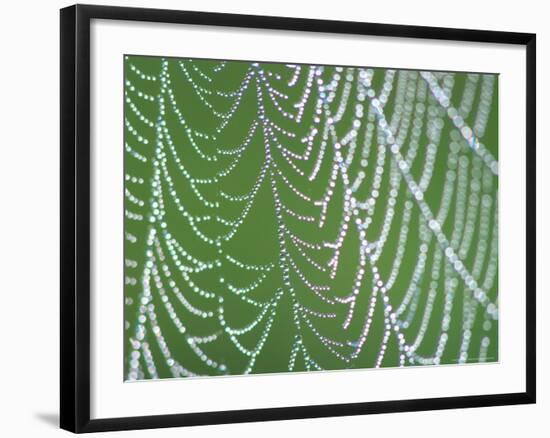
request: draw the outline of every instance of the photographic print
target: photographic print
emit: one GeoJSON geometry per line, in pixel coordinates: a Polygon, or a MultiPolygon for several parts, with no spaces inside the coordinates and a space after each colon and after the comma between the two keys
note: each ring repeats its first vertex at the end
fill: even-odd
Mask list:
{"type": "Polygon", "coordinates": [[[124,61],[124,285],[124,379],[128,381],[188,377],[320,371],[498,362],[498,73],[427,71],[380,67],[317,65],[125,55],[124,61]]]}

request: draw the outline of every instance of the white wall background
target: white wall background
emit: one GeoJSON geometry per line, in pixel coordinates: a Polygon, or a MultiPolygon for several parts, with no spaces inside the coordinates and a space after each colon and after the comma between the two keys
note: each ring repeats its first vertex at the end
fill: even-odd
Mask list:
{"type": "MultiPolygon", "coordinates": [[[[67,433],[57,429],[58,385],[59,188],[58,116],[59,92],[58,9],[71,3],[62,1],[26,1],[3,3],[0,21],[0,45],[2,52],[0,68],[0,376],[0,433],[4,436],[60,436],[67,433]]],[[[141,1],[103,0],[105,4],[348,20],[531,32],[537,33],[538,54],[538,182],[538,353],[538,401],[537,405],[277,422],[117,433],[117,436],[193,437],[312,436],[328,437],[350,435],[368,436],[453,437],[471,436],[476,437],[547,436],[550,432],[550,400],[550,379],[545,378],[550,348],[547,342],[550,325],[543,317],[547,304],[543,293],[550,288],[550,276],[544,274],[550,269],[550,257],[545,250],[550,241],[550,233],[545,225],[550,219],[550,205],[546,202],[550,177],[546,168],[550,163],[550,151],[543,147],[549,140],[548,122],[550,114],[546,101],[550,100],[549,74],[550,14],[543,1],[525,0],[519,2],[464,0],[451,3],[435,0],[393,0],[379,1],[339,0],[334,2],[283,0],[270,1],[236,0],[141,1]]]]}

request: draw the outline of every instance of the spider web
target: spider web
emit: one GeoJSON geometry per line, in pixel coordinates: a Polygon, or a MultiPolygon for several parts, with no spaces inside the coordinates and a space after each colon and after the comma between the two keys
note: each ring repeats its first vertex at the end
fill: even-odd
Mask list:
{"type": "Polygon", "coordinates": [[[125,261],[126,376],[129,380],[202,375],[239,374],[494,361],[498,359],[498,228],[497,79],[496,75],[346,67],[220,61],[130,56],[125,59],[125,261]]]}

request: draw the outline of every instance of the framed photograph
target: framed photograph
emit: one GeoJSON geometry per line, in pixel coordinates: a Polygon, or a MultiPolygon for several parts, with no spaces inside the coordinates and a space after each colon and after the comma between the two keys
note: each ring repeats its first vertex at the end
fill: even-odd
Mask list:
{"type": "Polygon", "coordinates": [[[74,432],[86,432],[535,403],[535,34],[165,10],[76,5],[61,10],[61,427],[74,432]]]}

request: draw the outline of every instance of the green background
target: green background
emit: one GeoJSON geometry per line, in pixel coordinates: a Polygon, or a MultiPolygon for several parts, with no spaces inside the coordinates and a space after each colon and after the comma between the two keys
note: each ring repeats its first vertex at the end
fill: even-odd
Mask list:
{"type": "MultiPolygon", "coordinates": [[[[296,302],[316,312],[336,314],[331,318],[309,317],[318,333],[342,345],[332,348],[346,358],[353,352],[366,318],[373,285],[370,270],[364,275],[349,328],[342,328],[348,305],[324,303],[280,259],[283,246],[311,282],[330,285],[329,297],[344,297],[351,292],[358,264],[358,234],[352,223],[343,245],[336,276],[332,279],[309,263],[290,241],[281,243],[272,188],[273,179],[283,204],[301,215],[319,216],[319,208],[296,196],[280,177],[267,174],[257,193],[249,211],[234,237],[219,247],[202,241],[165,190],[166,229],[192,257],[206,261],[220,261],[219,266],[189,275],[195,285],[213,294],[213,299],[200,296],[181,275],[170,256],[164,262],[172,275],[160,274],[167,298],[173,307],[172,316],[153,281],[151,300],[143,305],[143,283],[151,242],[147,240],[152,227],[163,233],[158,221],[151,223],[155,197],[151,183],[156,165],[159,120],[165,121],[180,159],[194,180],[214,178],[236,158],[219,152],[237,147],[247,135],[252,122],[258,121],[258,87],[253,78],[224,129],[218,129],[223,119],[216,115],[230,110],[234,98],[215,93],[237,91],[250,68],[262,69],[271,85],[289,96],[279,104],[293,114],[297,110],[291,105],[301,99],[307,79],[306,65],[295,86],[288,86],[294,70],[283,64],[265,63],[251,67],[251,62],[164,58],[128,55],[125,59],[125,117],[133,129],[125,128],[125,142],[146,161],[138,159],[127,149],[125,156],[125,174],[143,179],[143,183],[125,182],[125,188],[144,205],[125,199],[125,209],[143,220],[125,217],[125,232],[134,237],[125,241],[125,378],[136,379],[178,377],[152,329],[148,305],[152,307],[171,357],[191,374],[206,375],[287,372],[293,346],[299,339],[312,360],[322,369],[374,368],[384,336],[384,310],[379,296],[368,338],[360,353],[352,361],[345,361],[331,351],[295,312],[296,302]],[[261,350],[251,365],[250,358],[239,350],[219,321],[220,308],[229,327],[240,328],[255,320],[261,310],[230,291],[226,285],[245,286],[255,281],[260,273],[235,266],[224,258],[228,255],[251,265],[275,265],[258,287],[246,295],[262,303],[277,300],[270,312],[251,330],[237,338],[244,347],[253,349],[266,333],[266,322],[272,317],[274,322],[261,350]],[[209,162],[197,153],[162,88],[161,71],[165,62],[170,88],[188,128],[210,135],[208,139],[191,134],[203,153],[218,159],[209,162]],[[194,307],[212,313],[212,317],[198,317],[181,304],[169,286],[171,280],[194,307]],[[201,337],[216,334],[218,339],[200,345],[203,357],[189,346],[188,336],[201,337]],[[174,313],[187,328],[182,334],[174,322],[174,313]],[[161,119],[159,99],[165,99],[165,114],[161,119]],[[142,344],[150,350],[151,358],[146,360],[142,344]],[[288,270],[290,287],[283,281],[288,270]],[[153,99],[141,98],[138,91],[153,99]],[[210,358],[217,366],[205,363],[210,358]]],[[[415,353],[426,358],[434,355],[441,330],[443,312],[451,281],[456,281],[446,346],[440,363],[457,364],[465,332],[464,321],[469,312],[475,312],[466,362],[479,362],[480,343],[485,336],[490,340],[485,361],[498,361],[498,321],[492,320],[481,305],[473,306],[472,294],[444,257],[438,280],[431,279],[433,259],[438,247],[436,239],[423,240],[419,232],[427,224],[401,178],[391,229],[377,264],[382,279],[388,279],[398,248],[402,219],[407,201],[413,203],[402,263],[389,296],[393,308],[398,307],[406,293],[423,243],[428,245],[426,265],[413,298],[400,318],[410,323],[402,332],[411,344],[420,330],[432,280],[436,291],[426,335],[415,353]]],[[[466,216],[468,203],[477,201],[471,182],[474,176],[480,181],[479,196],[487,195],[492,199],[488,236],[496,229],[497,178],[478,160],[427,88],[425,116],[430,110],[443,121],[432,178],[423,198],[435,214],[440,207],[447,171],[455,171],[463,162],[467,183],[465,206],[452,196],[448,216],[441,229],[450,241],[458,218],[466,216]],[[448,158],[455,147],[456,158],[448,158]]],[[[246,194],[255,183],[266,160],[264,133],[258,129],[232,172],[215,183],[196,186],[204,198],[218,207],[205,206],[168,151],[166,164],[181,203],[192,217],[210,216],[234,220],[243,217],[244,202],[230,202],[219,193],[246,194]]],[[[340,229],[344,199],[343,186],[339,177],[323,228],[284,214],[285,226],[303,241],[320,243],[334,239],[340,229]]],[[[301,154],[305,146],[300,140],[309,134],[319,91],[313,88],[300,123],[283,117],[261,84],[267,118],[283,128],[296,134],[296,138],[279,137],[288,150],[301,154]]],[[[325,193],[335,155],[334,148],[329,143],[318,177],[312,182],[296,173],[276,147],[271,148],[274,159],[290,183],[312,199],[320,199],[325,193]]],[[[377,143],[380,131],[374,120],[374,136],[365,167],[361,163],[366,122],[359,127],[357,147],[348,170],[355,177],[363,168],[366,178],[355,196],[365,200],[372,189],[377,159],[381,159],[377,143]]],[[[366,234],[368,242],[375,241],[381,233],[389,194],[391,169],[395,162],[386,150],[378,200],[366,234]]],[[[487,127],[481,141],[492,155],[498,160],[498,76],[495,79],[487,127]]],[[[396,109],[396,90],[400,81],[415,82],[417,91],[423,81],[418,72],[397,70],[384,112],[389,122],[396,109]]],[[[418,152],[410,170],[415,181],[420,181],[430,140],[425,119],[420,132],[418,152]]],[[[440,82],[453,81],[451,104],[458,109],[468,80],[467,73],[435,73],[440,82]]],[[[478,248],[491,243],[481,241],[478,211],[470,245],[462,262],[471,271],[478,248]]],[[[356,96],[352,96],[341,120],[335,126],[337,136],[342,139],[353,125],[356,96]]],[[[394,367],[400,364],[397,338],[391,335],[381,367],[394,367]]],[[[216,239],[231,228],[214,220],[205,220],[197,225],[204,234],[216,239]]],[[[471,112],[465,121],[473,127],[481,96],[483,74],[479,76],[471,112]]],[[[372,86],[378,97],[388,70],[374,67],[372,86]]],[[[317,264],[326,264],[333,254],[330,249],[306,251],[317,264]]],[[[316,369],[301,352],[296,355],[293,372],[316,369]]],[[[308,175],[319,151],[319,139],[315,141],[310,160],[297,163],[308,175]]],[[[352,74],[352,94],[357,87],[358,69],[343,69],[341,76],[352,74]]],[[[320,77],[329,84],[337,67],[325,66],[320,77]]],[[[497,304],[498,285],[496,278],[486,295],[497,304]]],[[[339,85],[330,108],[335,111],[345,89],[339,85]]],[[[413,128],[408,130],[400,152],[406,155],[413,128]]],[[[481,274],[481,284],[490,264],[488,247],[481,274]]],[[[369,112],[369,98],[362,102],[365,122],[369,112]]],[[[410,101],[414,111],[419,103],[417,93],[410,101]]],[[[419,365],[407,357],[404,365],[419,365]]]]}

